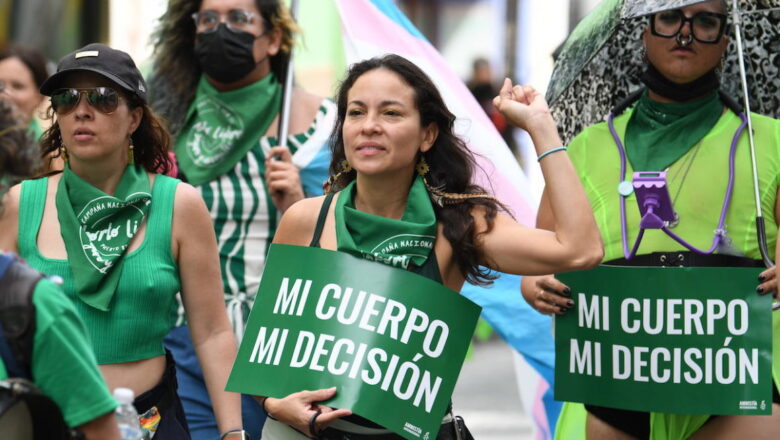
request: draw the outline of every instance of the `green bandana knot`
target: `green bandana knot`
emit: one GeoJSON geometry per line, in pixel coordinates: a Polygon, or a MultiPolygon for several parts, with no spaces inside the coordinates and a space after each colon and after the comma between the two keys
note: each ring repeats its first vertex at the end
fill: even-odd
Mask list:
{"type": "Polygon", "coordinates": [[[723,113],[723,105],[720,101],[718,93],[714,92],[705,98],[685,103],[662,103],[651,100],[646,90],[642,95],[628,123],[625,137],[626,152],[630,163],[634,171],[663,171],[683,156],[705,136],[715,125],[723,113]]]}
{"type": "Polygon", "coordinates": [[[209,182],[230,171],[251,149],[266,132],[277,114],[281,103],[281,88],[274,75],[270,74],[261,80],[238,90],[220,92],[213,88],[203,76],[200,80],[194,100],[189,109],[185,124],[178,136],[174,148],[180,168],[191,184],[200,185],[209,182]]]}
{"type": "Polygon", "coordinates": [[[435,213],[427,191],[419,175],[414,181],[410,189],[404,214],[400,220],[383,217],[359,211],[354,207],[355,181],[346,186],[339,196],[335,209],[335,214],[337,241],[337,249],[368,260],[375,261],[392,266],[408,269],[410,264],[422,267],[433,249],[436,237],[437,225],[435,213]]]}
{"type": "Polygon", "coordinates": [[[141,167],[131,165],[126,168],[113,197],[108,195],[80,178],[66,165],[59,183],[55,200],[62,236],[65,243],[69,265],[73,274],[74,282],[79,298],[87,304],[102,311],[107,311],[117,287],[122,263],[128,247],[147,214],[151,203],[151,198],[148,175],[141,167]]]}

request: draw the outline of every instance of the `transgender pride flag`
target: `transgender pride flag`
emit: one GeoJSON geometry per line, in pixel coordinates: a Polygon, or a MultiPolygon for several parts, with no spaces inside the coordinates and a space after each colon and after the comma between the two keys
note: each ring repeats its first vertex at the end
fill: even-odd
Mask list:
{"type": "MultiPolygon", "coordinates": [[[[344,47],[347,62],[352,63],[372,57],[393,53],[403,56],[416,64],[429,75],[443,96],[448,107],[457,116],[456,131],[476,154],[479,168],[473,181],[493,192],[508,208],[519,222],[529,226],[535,224],[535,210],[526,177],[506,144],[460,78],[456,75],[437,51],[398,9],[390,0],[336,0],[341,22],[344,47]]],[[[462,293],[483,307],[483,316],[491,325],[522,357],[519,368],[521,396],[526,410],[535,422],[538,439],[551,439],[561,404],[552,400],[552,386],[554,357],[550,318],[537,313],[526,304],[519,291],[519,277],[503,274],[490,289],[466,285],[462,293]]]]}

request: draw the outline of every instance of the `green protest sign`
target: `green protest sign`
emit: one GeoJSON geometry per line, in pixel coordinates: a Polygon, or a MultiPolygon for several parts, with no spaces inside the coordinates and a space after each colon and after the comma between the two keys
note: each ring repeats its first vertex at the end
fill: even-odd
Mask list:
{"type": "Polygon", "coordinates": [[[555,380],[555,399],[624,409],[683,414],[761,415],[771,413],[771,337],[771,296],[759,296],[754,290],[760,269],[711,267],[671,268],[601,266],[589,271],[563,274],[557,277],[571,288],[575,306],[567,315],[555,318],[556,359],[555,380]]]}
{"type": "Polygon", "coordinates": [[[479,307],[457,293],[431,280],[404,270],[365,260],[343,253],[301,246],[271,245],[262,279],[226,389],[247,394],[281,397],[306,389],[338,388],[337,395],[326,404],[335,407],[346,408],[411,440],[430,440],[436,437],[452,393],[480,312],[479,307]]]}

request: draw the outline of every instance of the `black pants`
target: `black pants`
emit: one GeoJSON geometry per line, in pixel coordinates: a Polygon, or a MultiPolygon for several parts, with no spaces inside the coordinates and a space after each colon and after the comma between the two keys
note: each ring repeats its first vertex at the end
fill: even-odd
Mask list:
{"type": "Polygon", "coordinates": [[[161,418],[155,434],[155,439],[164,440],[190,440],[190,435],[181,401],[177,393],[177,386],[175,363],[170,352],[166,350],[166,365],[164,373],[159,383],[151,389],[138,396],[134,401],[134,405],[138,413],[143,414],[156,405],[161,418]]]}

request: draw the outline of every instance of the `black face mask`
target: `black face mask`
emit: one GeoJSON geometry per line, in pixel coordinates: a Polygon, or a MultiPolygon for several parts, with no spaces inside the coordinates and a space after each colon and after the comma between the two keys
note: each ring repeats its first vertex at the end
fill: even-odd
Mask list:
{"type": "Polygon", "coordinates": [[[641,77],[641,81],[651,90],[663,97],[679,102],[685,102],[705,95],[719,88],[720,81],[718,76],[714,69],[706,73],[699,78],[689,83],[683,84],[678,84],[671,81],[665,77],[649,62],[647,68],[641,77]]]}
{"type": "Polygon", "coordinates": [[[214,32],[196,34],[195,53],[201,68],[208,76],[221,83],[233,83],[246,77],[256,66],[253,53],[253,45],[256,38],[253,34],[246,32],[229,30],[225,24],[221,23],[214,32]]]}

